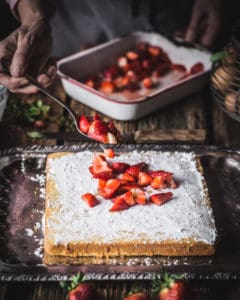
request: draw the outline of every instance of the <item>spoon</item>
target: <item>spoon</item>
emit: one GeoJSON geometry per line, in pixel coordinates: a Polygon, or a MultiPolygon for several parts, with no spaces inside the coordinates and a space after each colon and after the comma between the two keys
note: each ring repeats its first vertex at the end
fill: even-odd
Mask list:
{"type": "MultiPolygon", "coordinates": [[[[31,76],[27,74],[25,74],[25,76],[33,86],[37,87],[37,88],[52,100],[55,102],[56,102],[66,110],[69,114],[73,120],[74,122],[75,127],[79,133],[88,139],[96,141],[96,140],[90,137],[79,129],[78,123],[79,119],[72,109],[67,106],[63,101],[51,93],[48,89],[44,87],[36,80],[31,76]]],[[[6,74],[11,76],[11,75],[7,68],[1,63],[0,64],[0,69],[2,69],[6,74]]]]}

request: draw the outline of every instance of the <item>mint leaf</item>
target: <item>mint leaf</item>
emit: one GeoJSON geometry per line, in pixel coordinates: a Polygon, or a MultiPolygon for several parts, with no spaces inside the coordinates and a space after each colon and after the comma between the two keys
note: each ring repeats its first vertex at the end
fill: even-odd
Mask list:
{"type": "Polygon", "coordinates": [[[27,132],[27,136],[34,139],[42,138],[45,136],[41,133],[36,131],[31,131],[33,132],[27,132]]]}
{"type": "Polygon", "coordinates": [[[212,55],[210,59],[211,62],[214,63],[220,60],[221,60],[227,56],[227,52],[225,51],[220,51],[222,52],[218,52],[212,55]]]}

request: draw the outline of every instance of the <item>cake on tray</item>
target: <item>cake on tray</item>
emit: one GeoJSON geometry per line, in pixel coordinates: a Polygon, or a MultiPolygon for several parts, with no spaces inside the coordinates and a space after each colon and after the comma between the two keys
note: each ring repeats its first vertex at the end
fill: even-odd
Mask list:
{"type": "MultiPolygon", "coordinates": [[[[119,153],[113,158],[106,159],[109,165],[115,162],[121,162],[132,165],[144,162],[149,170],[165,170],[171,173],[178,187],[168,186],[164,187],[164,193],[171,194],[171,200],[161,205],[156,205],[147,201],[146,205],[134,205],[127,209],[111,212],[112,203],[111,199],[106,200],[99,193],[99,180],[93,177],[89,169],[94,159],[94,152],[86,151],[75,153],[53,153],[48,155],[46,171],[46,204],[44,234],[44,261],[48,264],[48,256],[75,257],[85,256],[104,257],[127,256],[151,256],[156,255],[179,256],[189,256],[212,255],[215,251],[216,229],[210,201],[200,161],[194,153],[176,152],[142,151],[119,153]],[[85,192],[96,196],[99,205],[90,207],[80,198],[85,192]]],[[[160,193],[149,185],[143,188],[148,200],[153,194],[160,193]]]]}

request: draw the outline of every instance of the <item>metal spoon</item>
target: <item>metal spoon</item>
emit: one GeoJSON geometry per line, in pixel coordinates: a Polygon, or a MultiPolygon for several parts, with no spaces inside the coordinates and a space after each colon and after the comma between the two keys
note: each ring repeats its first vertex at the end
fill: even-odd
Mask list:
{"type": "MultiPolygon", "coordinates": [[[[72,111],[72,109],[67,106],[62,100],[52,94],[48,89],[44,87],[31,76],[27,74],[25,74],[25,76],[33,86],[37,87],[38,89],[51,99],[56,102],[66,110],[69,114],[70,115],[74,122],[75,127],[80,134],[89,139],[92,140],[96,141],[80,130],[78,124],[79,119],[76,114],[72,111]]],[[[11,75],[7,68],[1,63],[0,64],[0,69],[1,69],[7,74],[11,76],[11,75]]]]}

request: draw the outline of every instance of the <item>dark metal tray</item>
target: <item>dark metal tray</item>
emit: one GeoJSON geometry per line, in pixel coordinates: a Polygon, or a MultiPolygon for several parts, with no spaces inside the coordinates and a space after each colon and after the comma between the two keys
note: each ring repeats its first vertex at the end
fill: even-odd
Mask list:
{"type": "Polygon", "coordinates": [[[147,150],[151,149],[165,151],[194,151],[201,159],[212,203],[218,234],[217,250],[215,255],[211,257],[149,257],[121,258],[105,260],[91,258],[78,261],[68,265],[45,266],[42,262],[42,219],[44,211],[44,195],[46,155],[51,152],[62,151],[81,151],[85,150],[96,151],[101,150],[98,144],[84,144],[77,146],[64,146],[20,148],[6,150],[0,153],[0,280],[42,281],[63,280],[69,280],[72,274],[81,271],[90,279],[100,280],[117,279],[151,279],[163,269],[176,273],[181,273],[188,279],[240,279],[240,149],[226,149],[213,146],[171,145],[118,145],[113,148],[117,151],[147,150]]]}

